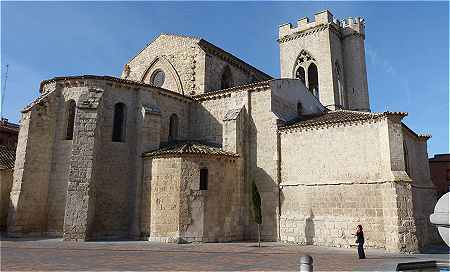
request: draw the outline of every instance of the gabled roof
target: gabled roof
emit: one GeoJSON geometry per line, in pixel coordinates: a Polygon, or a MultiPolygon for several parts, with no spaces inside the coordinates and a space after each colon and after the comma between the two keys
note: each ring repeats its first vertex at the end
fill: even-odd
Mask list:
{"type": "Polygon", "coordinates": [[[198,44],[204,51],[223,59],[224,59],[233,64],[243,69],[247,69],[252,71],[262,77],[262,80],[268,80],[273,78],[269,75],[249,64],[237,57],[202,38],[192,36],[166,33],[162,33],[151,41],[132,58],[127,62],[129,63],[145,50],[146,48],[161,36],[168,36],[179,37],[189,39],[198,44]]]}
{"type": "Polygon", "coordinates": [[[2,145],[0,145],[0,170],[7,169],[12,169],[14,168],[15,158],[16,153],[15,149],[2,145]]]}
{"type": "Polygon", "coordinates": [[[197,155],[223,156],[234,157],[238,157],[239,155],[235,153],[223,150],[219,145],[209,143],[193,141],[180,141],[176,142],[168,143],[156,150],[144,153],[142,157],[155,157],[172,156],[176,156],[188,154],[197,155]]]}
{"type": "Polygon", "coordinates": [[[334,111],[329,111],[322,114],[316,115],[302,116],[298,118],[291,121],[287,122],[279,127],[280,130],[301,127],[308,127],[329,124],[343,123],[355,121],[361,121],[365,120],[376,119],[387,116],[396,116],[403,117],[407,116],[407,112],[389,112],[389,111],[377,113],[346,110],[336,110],[334,111]]]}

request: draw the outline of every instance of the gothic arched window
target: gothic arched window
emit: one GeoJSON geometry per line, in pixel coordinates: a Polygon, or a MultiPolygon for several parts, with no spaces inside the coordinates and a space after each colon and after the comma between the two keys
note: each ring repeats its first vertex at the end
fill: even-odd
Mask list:
{"type": "Polygon", "coordinates": [[[126,129],[126,108],[125,104],[121,103],[116,103],[114,107],[113,126],[112,141],[117,142],[123,142],[125,141],[126,129]]]}
{"type": "Polygon", "coordinates": [[[224,69],[222,73],[221,80],[221,89],[231,88],[233,85],[233,80],[231,71],[229,66],[227,64],[224,69]]]}
{"type": "Polygon", "coordinates": [[[168,140],[170,141],[174,141],[177,139],[178,135],[178,118],[176,114],[172,114],[170,117],[169,124],[169,135],[168,140]]]}
{"type": "Polygon", "coordinates": [[[295,76],[295,78],[300,79],[306,86],[305,75],[305,71],[303,67],[299,66],[296,71],[295,76]]]}
{"type": "Polygon", "coordinates": [[[339,101],[338,100],[338,105],[342,107],[345,107],[345,96],[343,87],[341,71],[338,62],[335,62],[335,66],[337,78],[338,97],[339,101]]]}
{"type": "Polygon", "coordinates": [[[315,96],[318,98],[319,98],[319,88],[318,73],[317,66],[313,63],[311,63],[308,68],[308,79],[309,89],[313,94],[315,96]]]}
{"type": "Polygon", "coordinates": [[[65,139],[68,140],[73,140],[74,124],[76,109],[76,102],[73,100],[68,100],[66,104],[66,132],[65,139]]]}

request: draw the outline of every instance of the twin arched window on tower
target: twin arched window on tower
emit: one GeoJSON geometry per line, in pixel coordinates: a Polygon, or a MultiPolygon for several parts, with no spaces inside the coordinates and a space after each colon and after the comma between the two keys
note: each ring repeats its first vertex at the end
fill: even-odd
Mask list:
{"type": "Polygon", "coordinates": [[[223,70],[221,77],[221,88],[219,89],[225,89],[233,87],[233,79],[231,70],[229,66],[227,64],[223,70]]]}
{"type": "Polygon", "coordinates": [[[313,94],[315,96],[319,99],[319,89],[318,70],[316,65],[315,60],[309,53],[304,50],[302,50],[299,55],[296,61],[295,78],[300,79],[305,85],[313,94]]]}

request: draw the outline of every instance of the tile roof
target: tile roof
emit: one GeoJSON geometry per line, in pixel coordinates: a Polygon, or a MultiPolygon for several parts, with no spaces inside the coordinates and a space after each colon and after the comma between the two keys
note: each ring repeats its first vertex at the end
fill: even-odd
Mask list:
{"type": "Polygon", "coordinates": [[[222,95],[228,94],[234,92],[240,91],[251,90],[257,88],[268,88],[270,87],[270,83],[276,81],[281,80],[283,79],[272,79],[270,80],[262,81],[240,85],[224,89],[213,91],[206,92],[201,94],[193,95],[191,99],[198,100],[196,101],[201,100],[205,98],[214,97],[219,97],[222,95]]]}
{"type": "Polygon", "coordinates": [[[20,128],[18,124],[12,123],[7,120],[9,119],[2,118],[0,121],[0,128],[8,130],[13,132],[17,132],[18,134],[19,128],[20,128]]]}
{"type": "Polygon", "coordinates": [[[93,79],[94,80],[104,80],[109,81],[126,84],[142,87],[149,87],[181,97],[191,100],[191,98],[182,94],[166,89],[158,87],[148,84],[145,83],[132,80],[119,78],[111,76],[87,75],[79,75],[77,76],[69,76],[55,77],[51,79],[41,81],[40,86],[40,93],[42,93],[44,85],[50,83],[58,81],[75,80],[93,79]]]}
{"type": "Polygon", "coordinates": [[[365,112],[346,110],[336,110],[334,111],[329,111],[323,114],[318,115],[314,115],[304,116],[285,123],[278,128],[281,130],[299,127],[307,127],[328,124],[343,123],[347,122],[368,120],[373,119],[377,119],[381,117],[392,115],[396,115],[404,118],[408,114],[405,112],[388,112],[390,111],[375,113],[369,112],[365,112]]]}
{"type": "Polygon", "coordinates": [[[223,150],[219,145],[209,143],[192,141],[180,141],[176,142],[170,143],[164,145],[160,148],[156,150],[144,153],[142,157],[149,157],[172,156],[176,156],[184,154],[205,155],[219,156],[238,157],[239,155],[235,153],[223,150]]]}
{"type": "Polygon", "coordinates": [[[13,169],[14,167],[16,151],[15,153],[15,149],[2,145],[0,145],[0,170],[3,169],[13,169]]]}

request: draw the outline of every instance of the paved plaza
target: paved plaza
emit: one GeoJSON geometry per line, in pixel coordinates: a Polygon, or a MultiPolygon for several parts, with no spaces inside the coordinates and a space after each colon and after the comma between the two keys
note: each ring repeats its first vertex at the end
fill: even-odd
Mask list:
{"type": "Polygon", "coordinates": [[[298,260],[301,255],[308,254],[314,258],[314,271],[355,271],[388,270],[393,269],[398,262],[411,262],[427,259],[432,257],[448,259],[448,255],[414,255],[388,254],[381,250],[368,249],[367,252],[368,260],[357,260],[355,249],[328,248],[312,246],[301,246],[277,243],[263,243],[261,248],[256,247],[256,243],[218,243],[196,244],[162,244],[139,241],[105,242],[63,242],[59,239],[39,240],[14,240],[8,239],[1,242],[1,271],[18,271],[37,270],[41,271],[58,270],[78,271],[82,270],[99,271],[132,271],[155,270],[215,271],[219,270],[290,271],[298,269],[298,260]]]}

